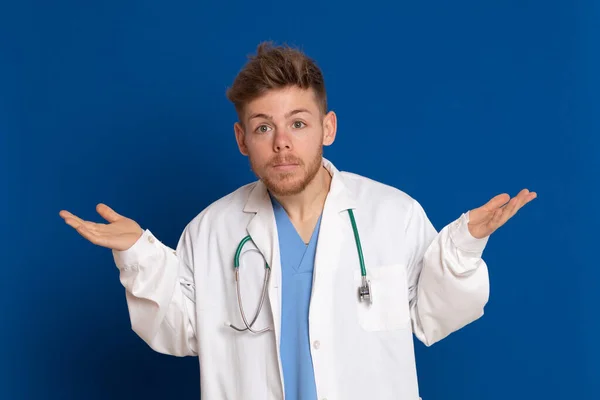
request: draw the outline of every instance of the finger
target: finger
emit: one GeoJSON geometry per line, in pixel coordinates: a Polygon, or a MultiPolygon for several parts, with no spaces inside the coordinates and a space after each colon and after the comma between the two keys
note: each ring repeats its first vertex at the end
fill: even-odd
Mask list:
{"type": "Polygon", "coordinates": [[[520,199],[519,200],[516,206],[512,211],[511,217],[515,215],[518,210],[520,209],[526,204],[532,200],[537,197],[537,193],[533,192],[531,192],[527,189],[522,189],[516,197],[520,199]]]}
{"type": "Polygon", "coordinates": [[[82,229],[91,234],[96,236],[103,233],[102,229],[102,225],[87,221],[84,221],[80,219],[76,219],[68,217],[64,220],[68,225],[77,230],[82,229]]]}
{"type": "Polygon", "coordinates": [[[101,203],[97,205],[96,209],[99,214],[110,223],[115,222],[118,220],[123,218],[123,217],[108,206],[102,203],[101,203]]]}
{"type": "MultiPolygon", "coordinates": [[[[529,191],[526,189],[522,189],[518,194],[511,199],[509,200],[513,201],[513,200],[518,198],[519,199],[523,198],[523,197],[528,195],[529,191]]],[[[515,202],[511,203],[510,201],[505,204],[501,206],[503,207],[507,207],[510,203],[511,207],[514,203],[515,202]]]]}
{"type": "Polygon", "coordinates": [[[501,223],[503,213],[503,209],[501,208],[497,208],[499,209],[496,209],[485,223],[486,228],[487,227],[488,231],[488,235],[492,233],[501,226],[502,222],[501,223]]]}
{"type": "Polygon", "coordinates": [[[83,224],[78,226],[77,231],[80,235],[89,241],[93,244],[104,247],[109,247],[109,237],[100,233],[96,232],[89,228],[89,225],[83,224]]]}
{"type": "Polygon", "coordinates": [[[505,211],[502,219],[504,224],[508,219],[513,217],[524,204],[526,204],[528,198],[529,198],[531,193],[526,189],[524,189],[519,192],[519,194],[513,198],[505,208],[505,211]]]}
{"type": "Polygon", "coordinates": [[[79,228],[78,227],[83,225],[82,221],[75,218],[69,217],[65,217],[64,220],[68,225],[75,229],[79,228]]]}
{"type": "Polygon", "coordinates": [[[518,193],[516,197],[518,197],[522,200],[526,198],[529,194],[530,193],[528,189],[524,188],[526,189],[523,189],[518,193]]]}
{"type": "Polygon", "coordinates": [[[503,212],[503,209],[500,208],[495,211],[493,216],[490,222],[490,225],[495,228],[499,227],[501,224],[503,212]]]}
{"type": "Polygon", "coordinates": [[[97,235],[89,229],[87,228],[85,224],[78,224],[75,228],[78,233],[83,237],[93,243],[97,241],[97,235]]]}
{"type": "Polygon", "coordinates": [[[86,221],[78,217],[67,211],[63,210],[58,214],[64,219],[67,224],[76,229],[81,225],[86,227],[86,229],[92,232],[96,232],[98,229],[102,229],[102,228],[107,225],[103,224],[99,224],[94,222],[86,221]]]}
{"type": "Polygon", "coordinates": [[[494,230],[503,225],[513,216],[515,215],[517,211],[530,201],[537,197],[537,193],[533,192],[530,192],[526,189],[522,189],[518,195],[514,197],[506,204],[501,207],[495,211],[492,217],[488,223],[489,227],[494,230]]]}
{"type": "Polygon", "coordinates": [[[514,211],[513,216],[519,210],[531,201],[537,197],[537,193],[533,192],[531,192],[524,196],[519,205],[518,208],[514,211]]]}
{"type": "Polygon", "coordinates": [[[504,205],[510,200],[510,196],[506,193],[503,193],[495,196],[483,206],[483,208],[491,211],[496,209],[504,205]]]}
{"type": "Polygon", "coordinates": [[[530,192],[527,196],[523,205],[527,204],[528,203],[538,197],[536,192],[530,192]]]}
{"type": "Polygon", "coordinates": [[[503,225],[509,219],[513,216],[516,211],[521,199],[517,196],[515,196],[505,205],[500,209],[501,211],[501,216],[500,214],[499,221],[500,225],[499,226],[503,225]]]}
{"type": "Polygon", "coordinates": [[[84,221],[80,218],[69,212],[65,210],[61,210],[59,213],[60,216],[66,221],[67,219],[71,219],[80,222],[78,223],[83,223],[84,221]]]}

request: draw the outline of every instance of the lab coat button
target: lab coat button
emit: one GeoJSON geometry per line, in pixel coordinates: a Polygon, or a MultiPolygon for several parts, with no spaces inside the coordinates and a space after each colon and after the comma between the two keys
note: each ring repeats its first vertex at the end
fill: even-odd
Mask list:
{"type": "Polygon", "coordinates": [[[150,236],[149,235],[148,240],[150,243],[154,243],[155,240],[154,237],[150,236]]]}
{"type": "MultiPolygon", "coordinates": [[[[313,345],[315,349],[319,349],[320,347],[320,341],[316,340],[317,341],[314,341],[313,345]]],[[[325,400],[327,399],[322,399],[325,400]]]]}

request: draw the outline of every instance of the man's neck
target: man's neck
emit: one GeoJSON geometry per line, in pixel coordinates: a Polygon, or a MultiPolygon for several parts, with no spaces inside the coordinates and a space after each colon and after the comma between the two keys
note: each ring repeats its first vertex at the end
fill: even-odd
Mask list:
{"type": "Polygon", "coordinates": [[[288,196],[275,196],[276,200],[281,204],[292,221],[301,222],[313,220],[321,214],[329,191],[331,180],[331,176],[328,170],[323,165],[315,177],[302,192],[296,195],[288,196]]]}

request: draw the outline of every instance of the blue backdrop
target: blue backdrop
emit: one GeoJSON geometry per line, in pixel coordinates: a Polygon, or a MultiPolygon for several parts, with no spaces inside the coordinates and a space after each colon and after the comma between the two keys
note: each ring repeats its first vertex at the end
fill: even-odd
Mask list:
{"type": "Polygon", "coordinates": [[[598,302],[600,270],[597,255],[599,143],[599,2],[527,1],[386,2],[305,1],[301,3],[261,2],[123,1],[83,2],[62,0],[5,2],[0,7],[0,168],[2,224],[0,399],[197,399],[199,395],[198,360],[157,355],[131,331],[124,295],[110,252],[86,242],[57,215],[65,208],[87,219],[101,222],[94,205],[103,201],[156,233],[165,243],[174,247],[184,226],[209,203],[254,179],[246,159],[238,153],[232,127],[236,117],[224,91],[260,40],[268,40],[300,46],[323,67],[331,106],[339,116],[338,139],[324,154],[340,167],[399,187],[421,202],[437,229],[503,191],[514,195],[523,187],[538,191],[538,198],[492,236],[484,256],[490,267],[491,295],[485,317],[430,348],[417,344],[419,379],[424,400],[600,399],[598,302]]]}

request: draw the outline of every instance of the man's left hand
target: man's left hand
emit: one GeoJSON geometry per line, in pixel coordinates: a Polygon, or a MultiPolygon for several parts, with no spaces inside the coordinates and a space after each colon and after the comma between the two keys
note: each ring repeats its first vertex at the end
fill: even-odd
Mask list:
{"type": "Polygon", "coordinates": [[[508,221],[512,217],[516,214],[519,209],[537,197],[537,194],[526,189],[522,189],[519,194],[511,199],[509,195],[505,193],[497,195],[484,205],[469,212],[469,218],[468,229],[472,236],[479,239],[488,236],[508,221]]]}

